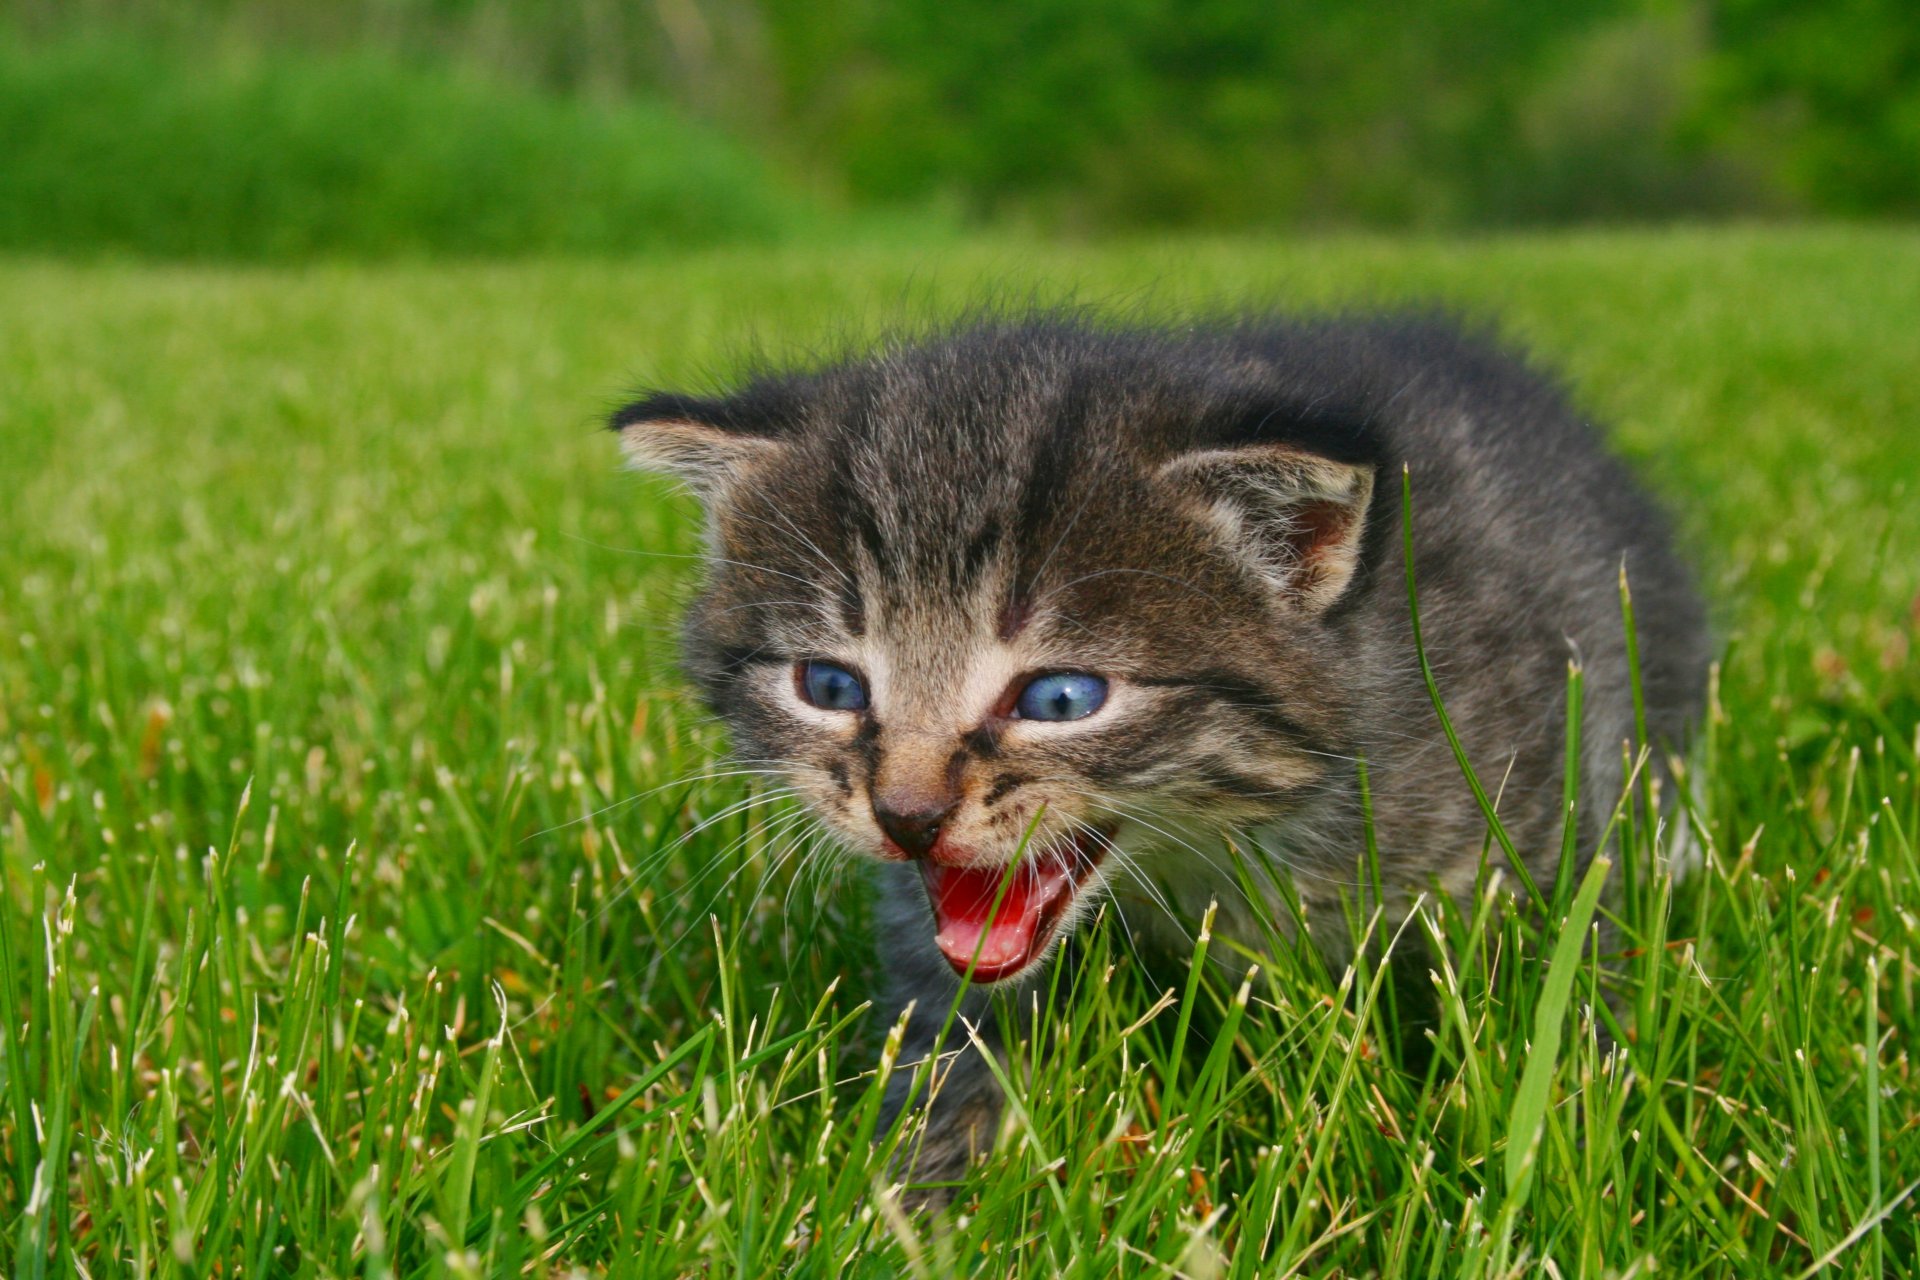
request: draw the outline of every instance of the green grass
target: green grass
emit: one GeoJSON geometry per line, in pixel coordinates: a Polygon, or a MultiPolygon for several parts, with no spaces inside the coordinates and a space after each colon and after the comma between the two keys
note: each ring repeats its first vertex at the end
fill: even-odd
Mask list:
{"type": "Polygon", "coordinates": [[[1920,576],[1920,233],[1810,230],[1442,242],[1192,242],[1071,250],[986,242],[927,251],[743,252],[641,263],[242,270],[0,263],[0,860],[0,1254],[13,1274],[171,1275],[776,1274],[1494,1275],[1845,1276],[1920,1276],[1920,1102],[1915,1090],[1920,576]],[[1644,815],[1625,811],[1634,894],[1598,904],[1561,885],[1559,909],[1618,916],[1624,952],[1569,967],[1578,938],[1528,930],[1489,897],[1437,916],[1453,943],[1431,1071],[1405,1074],[1380,974],[1332,973],[1285,945],[1253,962],[1226,946],[1160,1005],[1114,928],[1095,931],[1086,967],[1045,981],[1045,1066],[1014,1065],[1009,1131],[943,1226],[903,1218],[885,1196],[869,1072],[887,1032],[864,1008],[873,974],[854,877],[794,863],[742,813],[680,838],[746,794],[714,770],[721,742],[672,680],[671,634],[698,540],[688,503],[617,470],[596,418],[631,383],[723,376],[756,336],[775,352],[831,345],[904,316],[947,313],[993,284],[1158,311],[1201,300],[1326,303],[1436,296],[1493,316],[1557,364],[1678,511],[1720,609],[1727,657],[1686,791],[1706,867],[1677,885],[1650,869],[1644,815]],[[1630,1054],[1609,1064],[1594,1038],[1599,990],[1617,987],[1630,1054]]]}
{"type": "Polygon", "coordinates": [[[370,52],[318,54],[250,51],[238,42],[143,41],[121,34],[17,39],[0,23],[0,250],[278,260],[315,256],[480,255],[562,251],[624,252],[791,239],[821,224],[821,213],[751,153],[654,101],[605,102],[532,92],[453,67],[370,52]]]}

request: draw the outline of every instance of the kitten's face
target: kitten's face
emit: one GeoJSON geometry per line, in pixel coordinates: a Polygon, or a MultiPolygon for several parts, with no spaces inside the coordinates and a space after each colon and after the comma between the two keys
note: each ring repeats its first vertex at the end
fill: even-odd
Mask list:
{"type": "Polygon", "coordinates": [[[619,419],[631,453],[690,479],[708,501],[713,559],[686,629],[689,666],[746,758],[776,762],[816,815],[850,847],[881,859],[916,861],[928,887],[930,931],[954,968],[989,982],[1025,972],[1126,865],[1201,829],[1224,828],[1287,813],[1342,754],[1343,692],[1327,612],[1354,576],[1370,488],[1370,468],[1260,441],[1238,443],[1217,424],[1269,413],[1256,373],[1206,386],[1097,345],[1085,350],[1017,332],[984,335],[752,390],[729,402],[656,396],[619,419]]]}

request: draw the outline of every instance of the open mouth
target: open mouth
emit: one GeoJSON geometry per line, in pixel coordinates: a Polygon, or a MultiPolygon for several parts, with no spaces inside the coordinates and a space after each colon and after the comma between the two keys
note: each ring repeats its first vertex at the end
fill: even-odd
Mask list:
{"type": "Polygon", "coordinates": [[[1105,855],[1111,831],[1084,830],[1070,842],[1046,853],[1029,852],[1015,868],[947,867],[924,861],[920,864],[935,922],[937,944],[954,971],[979,983],[989,983],[1015,976],[1043,954],[1068,907],[1105,855]]]}

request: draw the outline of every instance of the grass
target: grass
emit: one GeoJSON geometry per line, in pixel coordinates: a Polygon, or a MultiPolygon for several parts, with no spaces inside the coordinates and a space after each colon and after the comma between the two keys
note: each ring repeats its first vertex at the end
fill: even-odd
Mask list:
{"type": "Polygon", "coordinates": [[[1920,516],[1920,234],[1810,229],[1425,243],[1362,241],[735,252],[643,262],[240,270],[0,263],[0,777],[0,1255],[13,1275],[803,1274],[1920,1276],[1920,1107],[1910,1050],[1918,1033],[1920,516]],[[1601,901],[1565,882],[1539,939],[1489,893],[1420,924],[1451,940],[1431,1067],[1408,1074],[1383,972],[1332,972],[1283,943],[1153,988],[1111,927],[1028,994],[1043,1007],[1045,1066],[1012,1065],[1010,1129],[943,1225],[904,1218],[886,1195],[871,1070],[883,1047],[856,877],[794,862],[715,768],[720,742],[671,677],[672,626],[698,543],[688,504],[616,469],[595,417],[632,383],[723,376],[755,334],[775,351],[820,347],[979,297],[988,283],[1159,309],[1219,299],[1314,304],[1434,296],[1492,315],[1558,365],[1679,512],[1720,607],[1726,655],[1685,792],[1704,867],[1676,884],[1651,864],[1645,815],[1623,809],[1632,894],[1601,901]],[[1620,950],[1573,964],[1589,913],[1620,920],[1620,950]],[[1602,989],[1618,990],[1624,1057],[1601,1050],[1602,989]]]}
{"type": "Polygon", "coordinates": [[[537,93],[448,66],[369,52],[307,53],[250,51],[240,42],[145,41],[113,34],[14,39],[0,19],[0,250],[278,260],[315,256],[482,255],[564,251],[625,252],[792,239],[823,226],[823,214],[751,153],[654,101],[607,102],[537,93]]]}

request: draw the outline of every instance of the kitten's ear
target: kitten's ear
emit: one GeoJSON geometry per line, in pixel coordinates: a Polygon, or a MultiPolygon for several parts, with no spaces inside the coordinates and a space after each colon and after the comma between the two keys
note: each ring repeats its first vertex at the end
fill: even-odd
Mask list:
{"type": "Polygon", "coordinates": [[[782,439],[783,423],[726,400],[658,393],[623,407],[614,414],[609,425],[619,433],[624,454],[633,468],[668,474],[684,483],[710,506],[751,467],[774,457],[787,447],[782,439]]]}
{"type": "Polygon", "coordinates": [[[1313,614],[1325,611],[1344,593],[1359,567],[1367,512],[1374,485],[1374,467],[1340,462],[1284,445],[1261,444],[1242,447],[1207,448],[1181,455],[1161,467],[1159,477],[1176,486],[1225,539],[1232,550],[1288,598],[1313,614]]]}

